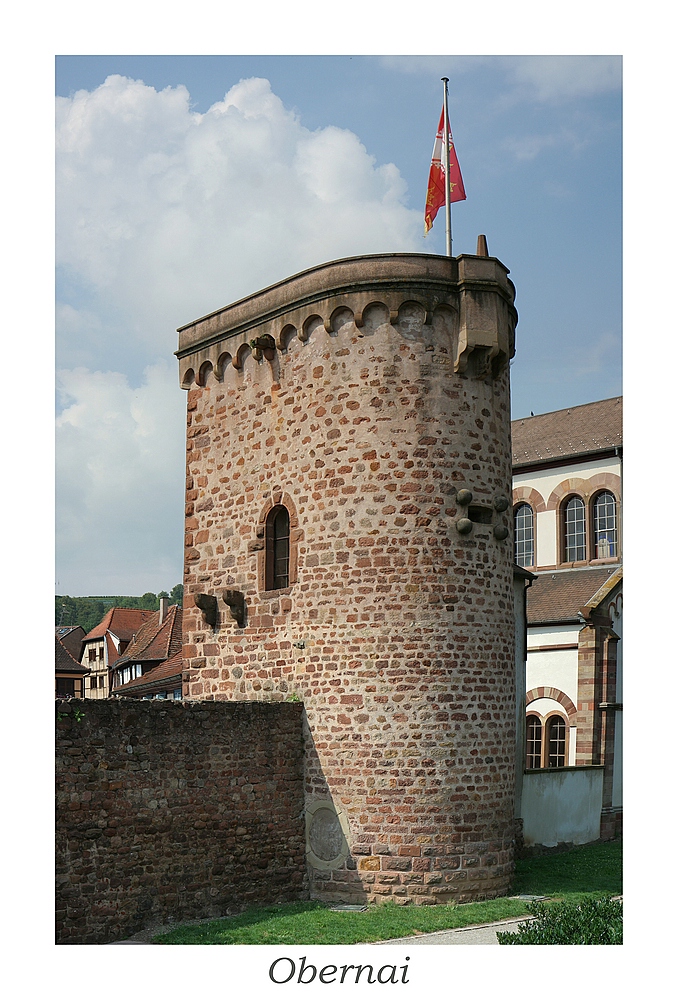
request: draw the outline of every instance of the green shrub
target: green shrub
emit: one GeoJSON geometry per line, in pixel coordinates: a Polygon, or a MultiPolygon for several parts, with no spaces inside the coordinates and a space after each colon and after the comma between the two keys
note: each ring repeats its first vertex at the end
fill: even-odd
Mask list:
{"type": "Polygon", "coordinates": [[[497,932],[499,945],[622,945],[622,903],[609,897],[587,899],[578,903],[558,903],[547,906],[541,902],[530,903],[527,908],[533,917],[529,922],[521,923],[516,933],[497,932]]]}

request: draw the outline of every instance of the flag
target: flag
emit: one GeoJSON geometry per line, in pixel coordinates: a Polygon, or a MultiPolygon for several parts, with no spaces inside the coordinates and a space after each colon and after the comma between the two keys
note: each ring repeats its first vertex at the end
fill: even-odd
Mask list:
{"type": "MultiPolygon", "coordinates": [[[[445,205],[445,195],[444,166],[442,157],[444,136],[444,108],[443,108],[433,150],[428,186],[425,211],[424,233],[426,236],[432,227],[439,208],[445,205]]],[[[448,121],[449,153],[450,202],[457,202],[466,200],[466,195],[448,121]]]]}

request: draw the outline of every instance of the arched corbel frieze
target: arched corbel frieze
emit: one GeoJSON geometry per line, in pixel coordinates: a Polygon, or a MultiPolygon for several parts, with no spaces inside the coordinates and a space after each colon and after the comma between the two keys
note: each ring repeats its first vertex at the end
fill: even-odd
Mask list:
{"type": "Polygon", "coordinates": [[[213,366],[211,360],[206,360],[201,365],[198,373],[196,377],[196,384],[201,387],[205,387],[210,374],[213,370],[213,366]]]}
{"type": "Polygon", "coordinates": [[[180,384],[181,388],[186,389],[190,389],[195,381],[195,373],[192,367],[188,367],[184,372],[181,378],[180,384]]]}

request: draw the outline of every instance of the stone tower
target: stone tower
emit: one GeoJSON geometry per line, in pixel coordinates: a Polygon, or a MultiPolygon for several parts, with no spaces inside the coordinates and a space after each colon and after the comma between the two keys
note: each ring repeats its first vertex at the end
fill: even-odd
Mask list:
{"type": "Polygon", "coordinates": [[[495,257],[386,254],[340,260],[312,268],[179,329],[180,384],[188,391],[184,650],[186,670],[185,697],[194,699],[301,700],[305,708],[307,858],[312,897],[352,903],[384,899],[425,904],[486,898],[506,893],[513,867],[515,700],[509,372],[517,315],[507,270],[495,257]]]}

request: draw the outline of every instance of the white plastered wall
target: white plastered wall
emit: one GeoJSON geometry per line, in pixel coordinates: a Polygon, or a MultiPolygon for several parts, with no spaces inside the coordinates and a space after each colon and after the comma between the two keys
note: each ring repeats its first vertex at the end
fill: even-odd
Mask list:
{"type": "MultiPolygon", "coordinates": [[[[587,480],[599,474],[610,473],[621,477],[621,463],[619,457],[612,457],[578,464],[565,464],[554,469],[550,469],[513,474],[513,488],[524,487],[535,489],[542,497],[547,505],[550,495],[560,483],[570,478],[587,480]]],[[[557,564],[557,526],[555,509],[538,512],[536,520],[536,550],[537,568],[544,566],[553,566],[557,564]]]]}
{"type": "MultiPolygon", "coordinates": [[[[579,629],[575,626],[567,625],[530,628],[528,635],[528,652],[526,672],[526,691],[541,687],[552,687],[564,692],[576,706],[578,695],[578,649],[558,649],[537,651],[533,647],[577,644],[579,629]]],[[[526,708],[544,717],[551,712],[559,712],[567,716],[564,707],[554,699],[540,698],[530,703],[526,708]]],[[[576,760],[576,745],[577,731],[576,726],[570,725],[568,720],[568,764],[574,767],[576,760]]]]}

